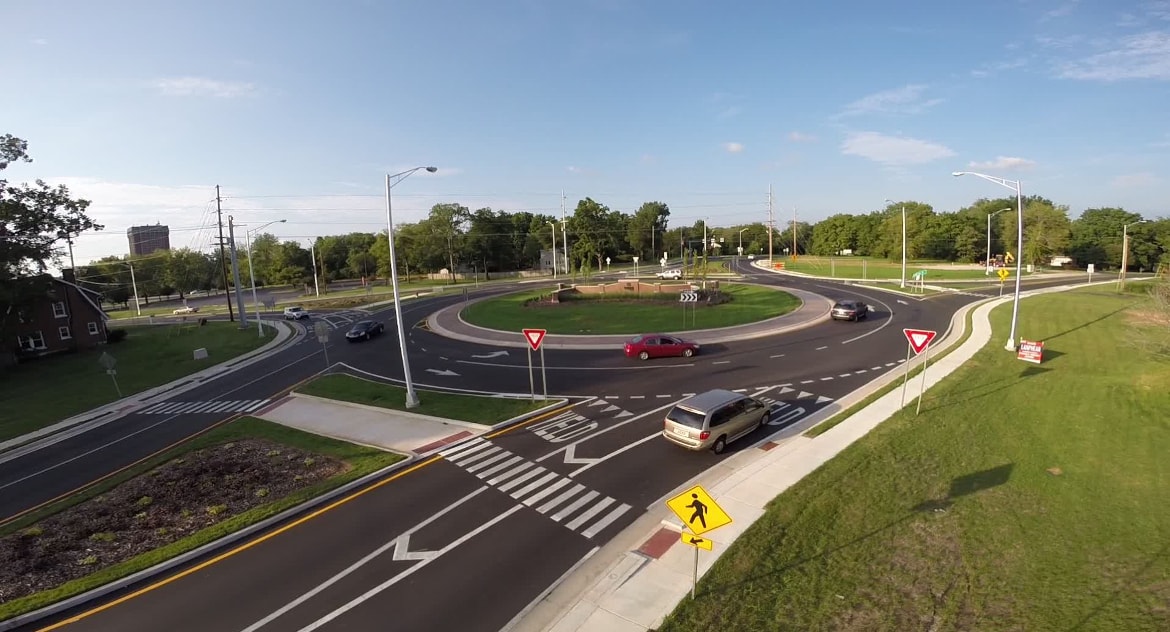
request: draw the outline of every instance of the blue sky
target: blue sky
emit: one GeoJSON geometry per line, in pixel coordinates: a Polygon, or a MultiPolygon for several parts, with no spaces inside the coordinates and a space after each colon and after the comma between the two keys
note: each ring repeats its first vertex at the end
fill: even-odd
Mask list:
{"type": "Polygon", "coordinates": [[[562,189],[570,208],[585,195],[626,212],[651,199],[669,203],[674,226],[706,217],[716,226],[766,219],[768,185],[773,186],[778,217],[815,221],[833,213],[875,211],[887,198],[920,200],[943,212],[1011,192],[976,178],[951,178],[952,170],[974,170],[1023,182],[1024,191],[1068,205],[1073,218],[1087,207],[1122,206],[1150,217],[1167,216],[1170,180],[1170,1],[993,0],[985,2],[765,2],[716,4],[696,1],[536,0],[389,2],[371,0],[166,3],[47,1],[0,4],[5,31],[0,78],[10,90],[0,104],[1,131],[28,139],[35,164],[11,166],[7,178],[58,181],[93,201],[92,214],[107,232],[82,236],[76,244],[78,261],[126,252],[125,228],[155,221],[172,226],[172,245],[208,246],[214,184],[222,184],[229,213],[250,226],[284,218],[271,232],[290,238],[384,228],[383,173],[433,163],[440,172],[414,175],[394,189],[395,221],[417,221],[433,203],[453,200],[474,208],[559,212],[562,189]]]}

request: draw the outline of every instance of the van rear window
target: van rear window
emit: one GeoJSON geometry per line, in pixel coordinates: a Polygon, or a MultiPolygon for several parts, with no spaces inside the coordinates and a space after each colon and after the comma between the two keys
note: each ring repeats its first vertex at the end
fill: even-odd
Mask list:
{"type": "Polygon", "coordinates": [[[692,428],[698,429],[702,428],[706,415],[688,409],[676,406],[667,414],[667,419],[676,423],[692,428]]]}

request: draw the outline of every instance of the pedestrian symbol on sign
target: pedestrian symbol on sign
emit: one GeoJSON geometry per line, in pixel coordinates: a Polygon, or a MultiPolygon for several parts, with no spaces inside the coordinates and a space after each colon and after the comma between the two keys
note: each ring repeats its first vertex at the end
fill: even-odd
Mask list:
{"type": "Polygon", "coordinates": [[[689,524],[693,525],[696,519],[700,521],[702,527],[705,531],[707,525],[705,517],[707,509],[706,505],[698,499],[698,493],[692,493],[691,496],[694,500],[687,506],[693,508],[694,510],[688,522],[689,524]]]}
{"type": "Polygon", "coordinates": [[[731,523],[732,520],[701,486],[696,486],[668,500],[666,504],[693,535],[699,535],[731,523]]]}

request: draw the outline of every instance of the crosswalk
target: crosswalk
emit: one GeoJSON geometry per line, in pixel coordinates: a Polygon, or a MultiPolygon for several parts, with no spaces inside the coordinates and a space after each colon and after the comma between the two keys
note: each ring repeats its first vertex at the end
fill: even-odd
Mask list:
{"type": "Polygon", "coordinates": [[[261,408],[270,402],[269,398],[259,400],[227,400],[184,402],[164,402],[152,405],[138,412],[142,414],[212,414],[221,413],[252,412],[261,408]]]}
{"type": "Polygon", "coordinates": [[[518,501],[582,536],[592,539],[630,510],[631,506],[598,492],[503,449],[489,441],[478,438],[440,452],[444,458],[518,501]]]}

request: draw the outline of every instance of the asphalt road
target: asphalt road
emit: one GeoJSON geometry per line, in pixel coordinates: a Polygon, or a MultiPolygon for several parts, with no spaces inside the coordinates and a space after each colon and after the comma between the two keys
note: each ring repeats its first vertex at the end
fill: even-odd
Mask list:
{"type": "MultiPolygon", "coordinates": [[[[832,282],[787,278],[750,270],[751,281],[795,286],[832,297],[861,297],[877,309],[867,322],[824,324],[771,339],[715,345],[694,358],[645,363],[625,359],[619,351],[546,351],[550,392],[583,396],[570,411],[458,450],[406,474],[375,484],[330,510],[281,528],[215,562],[202,561],[160,583],[133,587],[142,593],[71,624],[69,630],[192,630],[429,629],[498,630],[560,576],[686,480],[728,458],[751,458],[765,442],[781,442],[802,430],[807,417],[884,371],[896,370],[906,353],[903,326],[945,330],[956,307],[979,298],[978,293],[937,295],[921,301],[832,282]],[[681,396],[714,387],[741,389],[768,400],[773,407],[772,423],[733,445],[725,455],[688,452],[660,438],[663,411],[681,396]]],[[[0,466],[0,515],[9,515],[43,501],[227,417],[202,413],[161,416],[139,411],[77,438],[0,466]]],[[[417,383],[500,392],[527,391],[527,357],[515,353],[480,359],[501,349],[458,343],[414,327],[409,335],[412,370],[417,383]],[[459,373],[455,376],[430,373],[427,368],[459,373]]],[[[325,366],[319,342],[307,335],[268,359],[181,396],[184,401],[269,399],[325,366]]],[[[329,343],[330,360],[394,380],[402,375],[391,311],[374,315],[387,323],[387,334],[363,344],[329,343]]],[[[448,296],[403,303],[404,321],[416,324],[428,313],[462,297],[448,296]]],[[[329,317],[341,325],[356,314],[329,317]]]]}

